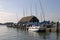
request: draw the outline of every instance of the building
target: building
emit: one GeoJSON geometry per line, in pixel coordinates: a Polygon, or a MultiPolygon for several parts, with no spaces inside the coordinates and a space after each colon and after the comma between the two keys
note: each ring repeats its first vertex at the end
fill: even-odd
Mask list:
{"type": "Polygon", "coordinates": [[[30,23],[39,22],[38,18],[34,16],[26,16],[28,17],[23,17],[22,19],[18,21],[18,25],[20,26],[24,26],[25,25],[26,27],[27,23],[30,23]]]}

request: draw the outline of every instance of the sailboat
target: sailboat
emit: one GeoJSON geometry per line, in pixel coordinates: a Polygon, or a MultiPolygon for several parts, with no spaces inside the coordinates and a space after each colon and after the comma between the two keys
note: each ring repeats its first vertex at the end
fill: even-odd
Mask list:
{"type": "MultiPolygon", "coordinates": [[[[28,27],[28,31],[32,31],[36,32],[39,31],[40,27],[41,26],[32,25],[28,27]]],[[[35,3],[35,9],[37,15],[37,10],[36,5],[35,3]]],[[[32,3],[31,5],[31,17],[32,15],[32,3]]]]}
{"type": "MultiPolygon", "coordinates": [[[[29,27],[28,30],[31,31],[46,31],[43,29],[46,29],[40,26],[35,26],[33,25],[29,27]]],[[[45,16],[43,12],[41,1],[39,0],[40,5],[41,7],[41,9],[43,16],[45,22],[45,16]]],[[[36,6],[36,5],[35,4],[35,6],[36,6]]],[[[37,10],[36,9],[36,11],[37,11],[37,10]]]]}

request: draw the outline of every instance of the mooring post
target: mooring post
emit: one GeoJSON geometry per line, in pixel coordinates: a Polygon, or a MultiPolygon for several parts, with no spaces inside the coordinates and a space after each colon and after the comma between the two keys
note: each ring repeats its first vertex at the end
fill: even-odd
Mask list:
{"type": "Polygon", "coordinates": [[[56,32],[59,32],[59,22],[57,22],[57,25],[56,32]]]}

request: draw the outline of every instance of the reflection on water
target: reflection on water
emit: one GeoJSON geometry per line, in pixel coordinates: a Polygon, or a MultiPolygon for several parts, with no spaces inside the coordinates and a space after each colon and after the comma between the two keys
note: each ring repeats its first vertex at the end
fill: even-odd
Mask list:
{"type": "Polygon", "coordinates": [[[34,32],[22,30],[18,28],[9,28],[5,26],[2,26],[1,24],[0,29],[0,40],[60,40],[60,33],[51,32],[50,34],[50,32],[46,32],[42,33],[34,32]]]}

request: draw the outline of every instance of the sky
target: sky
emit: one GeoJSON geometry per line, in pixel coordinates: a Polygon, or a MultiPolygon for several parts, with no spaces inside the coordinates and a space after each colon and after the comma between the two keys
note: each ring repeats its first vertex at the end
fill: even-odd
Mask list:
{"type": "Polygon", "coordinates": [[[36,16],[41,22],[41,17],[42,19],[43,21],[43,18],[40,16],[42,16],[44,12],[45,17],[44,15],[45,19],[45,20],[56,21],[60,21],[60,0],[41,0],[40,1],[41,1],[41,6],[40,4],[39,0],[5,0],[0,0],[0,23],[11,22],[17,22],[23,17],[27,16],[31,16],[31,11],[32,13],[32,15],[36,16]],[[42,14],[42,12],[41,8],[42,6],[43,12],[42,14]],[[37,13],[37,14],[36,15],[36,13],[37,13]],[[25,14],[25,15],[24,16],[24,14],[25,14]]]}

